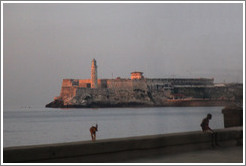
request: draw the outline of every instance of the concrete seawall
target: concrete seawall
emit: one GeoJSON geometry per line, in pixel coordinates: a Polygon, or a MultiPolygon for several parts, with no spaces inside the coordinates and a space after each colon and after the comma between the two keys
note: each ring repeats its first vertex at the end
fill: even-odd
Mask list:
{"type": "MultiPolygon", "coordinates": [[[[142,157],[152,156],[158,154],[168,154],[207,149],[211,148],[211,140],[212,138],[210,134],[199,131],[193,131],[195,132],[190,132],[167,134],[147,136],[132,137],[126,138],[112,139],[98,140],[95,142],[88,141],[67,143],[41,145],[27,146],[15,147],[3,148],[3,163],[23,163],[27,162],[34,163],[74,163],[74,162],[81,163],[114,162],[123,162],[126,160],[142,157]]],[[[243,127],[234,127],[232,128],[220,129],[216,130],[218,143],[222,146],[234,146],[242,144],[243,134],[243,127]]]]}

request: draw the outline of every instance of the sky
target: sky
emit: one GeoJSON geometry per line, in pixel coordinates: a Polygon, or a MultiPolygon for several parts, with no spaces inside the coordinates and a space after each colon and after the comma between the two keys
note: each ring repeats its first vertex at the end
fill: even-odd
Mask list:
{"type": "Polygon", "coordinates": [[[21,107],[26,106],[36,106],[45,107],[55,96],[59,96],[62,82],[64,78],[81,79],[89,79],[91,62],[95,57],[98,67],[98,78],[130,78],[130,73],[134,71],[142,71],[146,78],[214,78],[216,83],[243,82],[243,3],[184,3],[161,3],[155,4],[139,3],[135,4],[127,3],[97,3],[93,4],[79,3],[74,4],[48,3],[39,4],[29,3],[3,3],[3,56],[3,104],[4,108],[11,106],[21,107]]]}

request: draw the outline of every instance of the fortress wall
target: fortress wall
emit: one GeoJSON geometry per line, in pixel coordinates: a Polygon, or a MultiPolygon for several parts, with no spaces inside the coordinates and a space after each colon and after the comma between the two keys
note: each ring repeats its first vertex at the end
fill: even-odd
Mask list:
{"type": "MultiPolygon", "coordinates": [[[[81,97],[89,96],[93,97],[95,99],[99,96],[106,96],[110,94],[114,94],[113,91],[105,88],[96,88],[98,89],[90,88],[83,88],[80,87],[76,88],[76,96],[83,96],[81,97]]],[[[103,101],[103,98],[102,99],[103,101]]]]}
{"type": "Polygon", "coordinates": [[[62,86],[63,87],[71,87],[72,85],[71,79],[63,79],[62,86]]]}
{"type": "Polygon", "coordinates": [[[65,97],[72,97],[76,95],[76,89],[78,88],[74,87],[62,87],[61,90],[60,97],[64,98],[65,97]]]}
{"type": "MultiPolygon", "coordinates": [[[[146,89],[147,87],[145,83],[145,86],[141,86],[144,87],[141,89],[145,91],[146,92],[141,91],[137,91],[139,90],[139,86],[136,92],[132,88],[128,89],[124,88],[125,89],[115,88],[99,88],[95,89],[87,88],[77,88],[76,94],[75,99],[76,97],[78,101],[83,101],[88,103],[86,104],[90,104],[92,102],[97,102],[101,104],[111,104],[124,103],[135,102],[139,102],[143,103],[150,102],[147,95],[147,91],[146,89]]],[[[75,105],[80,103],[76,101],[75,105]]],[[[119,80],[118,84],[120,82],[119,80]]]]}
{"type": "Polygon", "coordinates": [[[170,80],[166,79],[146,79],[146,82],[149,84],[165,84],[170,83],[170,80]]]}
{"type": "Polygon", "coordinates": [[[98,79],[98,88],[107,88],[108,87],[107,84],[107,79],[98,79]]]}
{"type": "Polygon", "coordinates": [[[132,81],[132,84],[133,90],[136,89],[141,89],[147,91],[148,90],[146,82],[144,79],[140,79],[140,80],[135,79],[130,81],[132,81]]]}
{"type": "Polygon", "coordinates": [[[84,97],[82,96],[92,95],[93,89],[89,88],[78,87],[76,90],[76,96],[81,96],[84,97]]]}
{"type": "Polygon", "coordinates": [[[214,79],[200,78],[189,79],[183,78],[185,79],[173,78],[159,79],[153,78],[155,79],[146,79],[147,83],[150,84],[166,84],[183,85],[213,85],[214,83],[214,79]]]}
{"type": "Polygon", "coordinates": [[[214,83],[214,79],[200,78],[196,79],[172,79],[173,84],[178,85],[213,85],[214,83]]]}
{"type": "Polygon", "coordinates": [[[78,87],[84,87],[86,88],[88,83],[89,85],[91,82],[91,80],[89,79],[63,79],[62,87],[73,87],[71,86],[78,87]]]}
{"type": "Polygon", "coordinates": [[[80,79],[79,82],[79,87],[82,87],[87,88],[87,85],[90,84],[91,84],[91,79],[80,79]]]}
{"type": "MultiPolygon", "coordinates": [[[[165,87],[169,87],[172,85],[170,84],[179,85],[213,85],[213,83],[214,79],[208,79],[202,78],[200,79],[138,79],[133,80],[127,79],[98,79],[98,87],[101,88],[106,88],[125,89],[132,89],[134,85],[135,89],[136,88],[139,86],[140,90],[141,88],[145,89],[144,84],[146,84],[151,87],[156,87],[157,85],[165,87]]],[[[88,84],[91,84],[91,79],[63,79],[62,87],[68,87],[75,86],[82,87],[86,88],[88,84]]]]}
{"type": "Polygon", "coordinates": [[[164,83],[172,81],[170,80],[172,79],[159,79],[155,78],[151,79],[152,78],[147,78],[146,81],[148,83],[164,83]]]}
{"type": "Polygon", "coordinates": [[[60,96],[58,96],[62,98],[66,97],[70,97],[73,96],[74,92],[74,90],[72,84],[72,79],[63,79],[62,85],[60,93],[60,96]]]}
{"type": "Polygon", "coordinates": [[[86,84],[88,83],[79,83],[79,87],[87,88],[87,86],[91,86],[91,84],[90,83],[86,84]]]}
{"type": "Polygon", "coordinates": [[[147,85],[144,79],[139,79],[141,80],[136,79],[132,80],[128,79],[114,79],[116,80],[110,79],[112,80],[107,80],[107,87],[111,89],[120,90],[133,91],[131,90],[138,89],[142,89],[147,90],[147,85]]]}
{"type": "MultiPolygon", "coordinates": [[[[91,79],[82,79],[84,80],[79,80],[79,87],[88,88],[92,87],[91,86],[91,79]]],[[[98,88],[107,88],[107,79],[98,79],[98,88]]]]}
{"type": "Polygon", "coordinates": [[[148,79],[146,80],[148,87],[152,90],[159,90],[170,89],[172,86],[170,80],[166,79],[148,79]]]}
{"type": "Polygon", "coordinates": [[[79,79],[63,79],[62,87],[66,87],[79,86],[79,79]]]}
{"type": "Polygon", "coordinates": [[[87,88],[79,87],[77,88],[76,89],[76,95],[78,96],[86,94],[87,95],[94,95],[102,92],[102,90],[101,89],[87,88]]]}
{"type": "Polygon", "coordinates": [[[132,80],[128,79],[111,79],[107,80],[107,87],[111,89],[119,90],[123,89],[121,90],[132,90],[133,86],[132,84],[132,80]]]}

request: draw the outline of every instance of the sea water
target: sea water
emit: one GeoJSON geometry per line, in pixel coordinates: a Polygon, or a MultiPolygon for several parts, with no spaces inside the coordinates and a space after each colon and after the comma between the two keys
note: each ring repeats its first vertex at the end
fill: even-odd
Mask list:
{"type": "Polygon", "coordinates": [[[92,125],[98,125],[97,139],[118,138],[137,136],[171,133],[194,131],[201,131],[200,124],[202,119],[206,117],[207,113],[211,113],[213,117],[210,123],[210,127],[214,129],[224,128],[223,115],[221,111],[223,107],[155,107],[149,108],[112,108],[80,109],[65,109],[43,108],[5,109],[3,111],[3,147],[19,146],[26,145],[32,145],[69,142],[91,140],[89,129],[92,125]]]}

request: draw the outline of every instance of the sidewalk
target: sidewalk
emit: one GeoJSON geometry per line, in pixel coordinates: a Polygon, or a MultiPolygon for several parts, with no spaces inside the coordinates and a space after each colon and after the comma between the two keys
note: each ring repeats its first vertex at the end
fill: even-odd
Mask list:
{"type": "Polygon", "coordinates": [[[146,158],[129,160],[124,162],[129,163],[242,163],[243,161],[243,146],[234,146],[232,147],[217,147],[214,149],[204,150],[200,151],[196,151],[184,153],[168,155],[164,156],[157,156],[146,158]]]}

